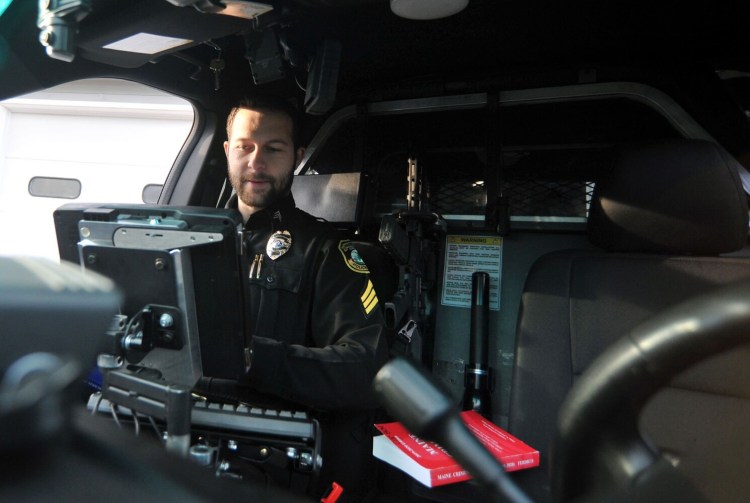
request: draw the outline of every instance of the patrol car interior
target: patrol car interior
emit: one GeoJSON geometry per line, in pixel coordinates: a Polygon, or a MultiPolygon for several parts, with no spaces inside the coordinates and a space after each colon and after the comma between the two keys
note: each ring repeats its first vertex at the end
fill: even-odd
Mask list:
{"type": "MultiPolygon", "coordinates": [[[[207,215],[221,214],[229,193],[223,147],[226,113],[241,97],[260,91],[281,95],[300,108],[305,155],[295,174],[293,196],[300,207],[335,224],[353,240],[369,268],[384,310],[393,357],[373,383],[387,413],[420,435],[437,440],[469,468],[476,481],[429,489],[382,463],[374,501],[745,501],[747,496],[750,404],[750,254],[748,250],[748,192],[750,188],[750,5],[699,2],[583,2],[448,0],[49,0],[0,2],[0,100],[85,78],[115,78],[139,82],[187,99],[196,111],[193,128],[162,187],[159,206],[204,208],[207,215]],[[460,431],[457,412],[469,381],[471,294],[466,265],[490,269],[489,324],[481,369],[492,377],[481,382],[490,420],[540,451],[541,466],[508,474],[460,431]],[[487,263],[468,255],[477,241],[485,245],[487,263]]],[[[293,493],[243,480],[245,472],[228,468],[208,470],[161,456],[166,449],[94,420],[70,387],[81,380],[65,362],[78,361],[78,373],[94,360],[92,340],[105,345],[124,329],[106,325],[128,285],[97,284],[98,298],[76,287],[80,271],[60,272],[62,289],[56,293],[33,260],[0,259],[0,313],[9,348],[0,367],[0,447],[19,456],[19,463],[4,476],[0,494],[19,499],[43,490],[45,481],[70,500],[109,494],[119,500],[132,491],[148,499],[181,495],[185,502],[240,495],[251,501],[298,501],[293,493]],[[37,362],[33,379],[20,380],[18,362],[42,350],[58,357],[37,362]],[[40,466],[21,452],[36,449],[40,466]],[[58,422],[31,420],[52,413],[58,422]],[[67,336],[62,348],[55,334],[67,336]]],[[[187,399],[189,388],[158,386],[147,375],[108,385],[159,404],[147,410],[174,440],[196,431],[210,439],[216,424],[207,404],[188,425],[166,413],[165,404],[187,399]]],[[[281,469],[315,476],[315,423],[306,417],[293,425],[302,434],[272,447],[291,454],[281,469]]],[[[61,258],[76,262],[81,208],[58,212],[61,258]]],[[[111,393],[106,397],[115,422],[117,404],[141,412],[138,404],[111,393]]],[[[161,367],[156,343],[146,366],[161,367]]],[[[178,260],[171,254],[152,249],[147,256],[178,260]]],[[[145,314],[163,339],[153,310],[145,314]]],[[[168,448],[182,452],[189,446],[172,442],[168,448]]]]}

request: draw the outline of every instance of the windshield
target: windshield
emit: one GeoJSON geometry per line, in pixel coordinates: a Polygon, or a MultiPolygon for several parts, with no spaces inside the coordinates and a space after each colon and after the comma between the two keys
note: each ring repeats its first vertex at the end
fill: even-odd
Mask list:
{"type": "Polygon", "coordinates": [[[12,0],[0,0],[0,17],[5,12],[7,8],[12,2],[12,0]]]}

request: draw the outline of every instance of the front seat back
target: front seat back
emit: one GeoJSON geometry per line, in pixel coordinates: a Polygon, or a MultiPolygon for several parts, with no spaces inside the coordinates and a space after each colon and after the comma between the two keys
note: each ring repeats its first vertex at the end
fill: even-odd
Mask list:
{"type": "MultiPolygon", "coordinates": [[[[690,298],[750,278],[750,259],[720,255],[742,249],[748,237],[748,207],[738,174],[739,165],[720,147],[708,141],[679,140],[622,149],[610,170],[597,184],[589,215],[589,238],[600,250],[554,252],[539,258],[528,274],[519,315],[508,427],[515,435],[541,450],[541,468],[516,474],[516,479],[538,501],[549,501],[548,457],[559,407],[578,376],[611,343],[654,314],[690,298]]],[[[745,348],[720,356],[681,375],[651,401],[642,415],[641,426],[646,435],[676,460],[705,493],[729,495],[721,480],[726,481],[726,463],[705,467],[716,418],[712,411],[721,411],[722,420],[739,427],[750,414],[750,373],[746,364],[749,350],[745,348]]],[[[750,433],[736,440],[747,452],[750,447],[750,433]]]]}

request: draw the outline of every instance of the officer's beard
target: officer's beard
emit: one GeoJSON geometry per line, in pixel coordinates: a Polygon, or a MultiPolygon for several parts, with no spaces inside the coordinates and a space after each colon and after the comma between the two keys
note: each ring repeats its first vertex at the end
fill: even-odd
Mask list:
{"type": "Polygon", "coordinates": [[[251,177],[245,176],[230,176],[230,181],[237,194],[239,199],[246,205],[258,209],[266,208],[272,205],[282,197],[286,195],[290,192],[294,177],[294,170],[290,169],[287,174],[280,178],[276,178],[266,175],[255,175],[251,177]],[[259,181],[265,181],[269,182],[267,190],[260,192],[255,192],[247,182],[251,180],[259,181]]]}

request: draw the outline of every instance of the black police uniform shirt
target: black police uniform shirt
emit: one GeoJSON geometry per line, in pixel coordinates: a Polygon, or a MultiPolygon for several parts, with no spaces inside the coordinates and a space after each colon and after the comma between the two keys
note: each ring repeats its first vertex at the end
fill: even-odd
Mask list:
{"type": "MultiPolygon", "coordinates": [[[[370,386],[374,375],[388,357],[381,308],[366,266],[350,243],[331,225],[297,208],[290,193],[272,206],[255,212],[246,222],[244,240],[247,254],[249,291],[247,301],[252,339],[252,360],[245,381],[255,390],[320,410],[351,409],[370,409],[377,405],[370,386]]],[[[234,196],[227,205],[236,207],[237,202],[234,196]]]]}
{"type": "MultiPolygon", "coordinates": [[[[255,212],[245,224],[245,242],[247,251],[249,292],[247,300],[252,337],[252,362],[243,382],[254,390],[326,412],[321,415],[323,467],[317,485],[309,491],[317,498],[334,480],[344,487],[345,501],[360,501],[372,486],[375,462],[372,456],[372,417],[369,412],[377,405],[371,386],[375,374],[388,358],[381,308],[367,268],[351,245],[331,224],[324,222],[297,208],[290,193],[272,206],[255,212]]],[[[234,195],[226,206],[237,208],[237,201],[234,195]]]]}

